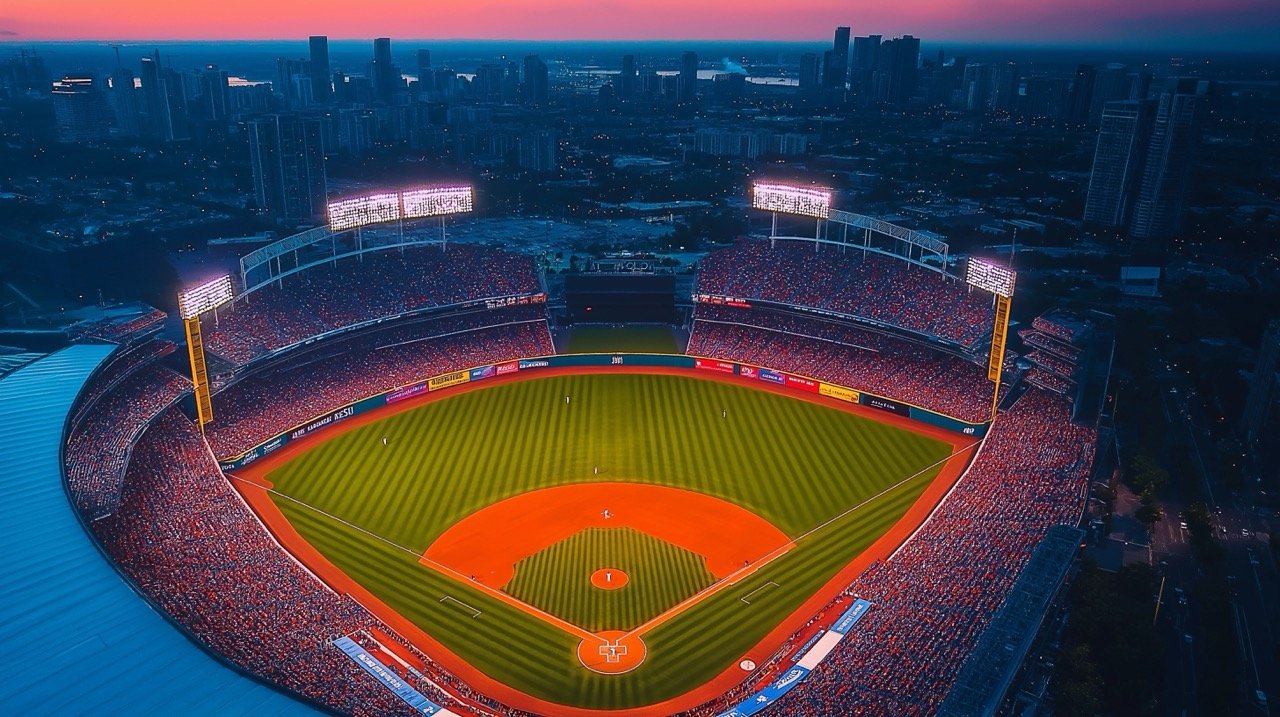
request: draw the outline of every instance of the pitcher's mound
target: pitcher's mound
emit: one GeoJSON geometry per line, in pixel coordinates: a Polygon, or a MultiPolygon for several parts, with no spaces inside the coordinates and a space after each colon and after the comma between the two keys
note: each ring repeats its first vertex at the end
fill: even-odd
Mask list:
{"type": "Polygon", "coordinates": [[[629,582],[629,578],[627,574],[620,570],[612,568],[602,568],[592,573],[590,579],[593,586],[600,589],[609,590],[613,590],[618,589],[624,586],[629,582]]]}

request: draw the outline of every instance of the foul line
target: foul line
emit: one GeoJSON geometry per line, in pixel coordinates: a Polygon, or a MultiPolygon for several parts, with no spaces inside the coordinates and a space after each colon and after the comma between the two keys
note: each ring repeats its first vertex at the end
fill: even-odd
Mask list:
{"type": "Polygon", "coordinates": [[[237,477],[232,474],[225,474],[234,479],[246,483],[260,490],[278,496],[339,523],[417,558],[419,563],[434,569],[438,572],[475,588],[534,616],[542,619],[578,637],[601,639],[596,635],[584,629],[475,580],[441,563],[427,558],[422,554],[312,505],[271,488],[266,488],[251,481],[237,477]]]}
{"type": "Polygon", "coordinates": [[[961,448],[957,448],[947,456],[923,468],[791,540],[767,554],[762,559],[743,567],[719,580],[647,622],[624,634],[623,638],[647,632],[711,596],[725,587],[733,585],[786,553],[804,539],[857,511],[935,468],[942,465],[982,442],[974,441],[961,448]]]}
{"type": "MultiPolygon", "coordinates": [[[[870,504],[981,443],[974,441],[908,476],[769,552],[760,559],[729,574],[639,626],[618,637],[615,643],[648,632],[727,587],[734,585],[787,553],[801,541],[870,504]]],[[[413,556],[422,564],[482,591],[522,611],[540,618],[580,638],[601,640],[608,644],[609,640],[473,579],[447,566],[364,528],[291,496],[225,472],[231,478],[285,499],[413,556]]]]}
{"type": "Polygon", "coordinates": [[[468,610],[473,611],[472,619],[478,618],[483,613],[480,610],[468,604],[449,595],[445,595],[438,601],[442,603],[447,600],[457,604],[468,610]]]}
{"type": "Polygon", "coordinates": [[[781,587],[778,583],[770,580],[740,598],[740,601],[750,606],[751,602],[747,598],[751,597],[757,593],[770,587],[776,588],[781,587]]]}

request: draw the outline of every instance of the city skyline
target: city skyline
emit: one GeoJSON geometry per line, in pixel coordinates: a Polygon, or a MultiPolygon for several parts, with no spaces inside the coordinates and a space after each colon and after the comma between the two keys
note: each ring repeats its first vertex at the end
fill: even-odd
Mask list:
{"type": "Polygon", "coordinates": [[[384,2],[328,9],[320,13],[283,2],[266,7],[243,0],[227,0],[218,14],[202,14],[197,20],[178,6],[145,0],[110,7],[84,0],[67,0],[56,8],[35,4],[13,7],[0,16],[0,41],[163,41],[229,39],[272,40],[321,34],[337,39],[385,36],[390,28],[399,39],[640,41],[645,40],[760,40],[803,41],[826,36],[834,25],[851,25],[854,34],[873,32],[888,36],[909,33],[951,42],[1093,46],[1120,43],[1130,47],[1269,51],[1280,28],[1280,6],[1260,0],[1228,0],[1208,6],[1189,0],[1176,0],[1158,7],[1107,0],[978,3],[974,0],[931,0],[904,5],[855,9],[834,0],[820,0],[801,9],[762,3],[734,3],[712,0],[691,7],[668,0],[625,0],[590,5],[564,0],[533,3],[516,0],[479,0],[459,6],[433,9],[430,16],[415,17],[401,12],[391,28],[385,18],[395,10],[384,2]]]}

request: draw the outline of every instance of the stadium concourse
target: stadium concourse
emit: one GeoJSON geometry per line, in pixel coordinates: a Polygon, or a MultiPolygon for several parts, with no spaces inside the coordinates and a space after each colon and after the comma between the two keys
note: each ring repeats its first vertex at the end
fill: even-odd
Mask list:
{"type": "MultiPolygon", "coordinates": [[[[284,551],[235,491],[214,458],[231,458],[308,420],[379,392],[466,368],[552,352],[544,304],[491,307],[482,299],[538,292],[541,285],[531,260],[498,250],[455,247],[380,254],[310,270],[238,301],[209,334],[210,348],[237,367],[219,379],[214,421],[204,436],[174,403],[190,385],[158,362],[174,348],[160,341],[120,350],[116,362],[96,371],[66,406],[64,473],[69,497],[91,533],[132,584],[188,635],[234,668],[327,710],[353,714],[421,714],[345,654],[344,649],[363,650],[418,696],[456,714],[522,714],[473,690],[352,600],[335,592],[284,551]]],[[[859,624],[773,711],[790,715],[928,715],[936,712],[971,651],[1049,527],[1079,522],[1096,440],[1092,428],[1071,424],[1068,400],[1035,387],[1014,394],[963,477],[920,530],[889,559],[870,567],[736,689],[683,715],[721,715],[784,668],[806,638],[827,627],[856,596],[874,604],[859,624]]],[[[741,298],[756,308],[698,305],[689,353],[785,369],[935,410],[968,421],[984,421],[992,396],[983,368],[969,359],[991,326],[991,303],[951,277],[881,255],[825,249],[816,263],[814,246],[748,241],[706,257],[694,291],[741,298]],[[849,321],[806,317],[805,307],[843,315],[849,321]]]]}

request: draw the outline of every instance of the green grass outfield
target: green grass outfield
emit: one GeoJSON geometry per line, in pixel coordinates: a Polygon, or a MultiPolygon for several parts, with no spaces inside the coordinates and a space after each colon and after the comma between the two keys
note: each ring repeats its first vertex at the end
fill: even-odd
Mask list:
{"type": "Polygon", "coordinates": [[[344,571],[464,659],[500,681],[541,699],[588,708],[620,708],[649,704],[683,694],[724,670],[898,519],[938,473],[950,445],[862,417],[777,394],[692,377],[626,374],[590,374],[536,378],[455,395],[353,430],[313,448],[270,473],[279,507],[304,537],[344,571]],[[645,482],[695,490],[733,502],[760,515],[794,538],[896,485],[881,496],[798,542],[796,548],[732,588],[725,589],[644,635],[649,655],[637,669],[621,675],[600,675],[582,668],[574,654],[578,638],[417,562],[431,541],[456,521],[494,502],[538,488],[600,480],[645,482]],[[310,509],[312,505],[380,537],[374,538],[310,509]],[[477,608],[480,617],[452,601],[440,602],[446,594],[477,608]],[[748,605],[739,599],[755,591],[748,605]]]}
{"type": "Polygon", "coordinates": [[[666,326],[626,326],[622,327],[602,326],[581,326],[572,328],[567,353],[679,353],[673,329],[666,326]]]}

